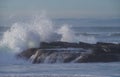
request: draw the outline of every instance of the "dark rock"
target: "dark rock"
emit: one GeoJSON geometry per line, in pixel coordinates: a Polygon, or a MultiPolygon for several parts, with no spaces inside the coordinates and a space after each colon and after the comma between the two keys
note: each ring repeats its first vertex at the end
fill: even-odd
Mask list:
{"type": "Polygon", "coordinates": [[[80,62],[109,62],[120,61],[120,46],[117,44],[110,43],[106,43],[98,42],[98,43],[93,46],[93,48],[91,45],[91,49],[93,50],[91,54],[86,53],[82,54],[81,53],[81,58],[77,61],[80,62]]]}
{"type": "Polygon", "coordinates": [[[120,61],[120,57],[119,59],[120,56],[117,56],[117,54],[107,54],[101,53],[103,54],[85,54],[80,56],[82,57],[78,60],[76,61],[79,63],[93,62],[111,62],[120,61]]]}
{"type": "Polygon", "coordinates": [[[64,61],[62,62],[66,63],[74,61],[76,58],[80,56],[80,52],[79,54],[77,53],[72,54],[74,53],[69,54],[71,53],[66,53],[68,54],[64,54],[64,59],[63,57],[64,61]]]}
{"type": "Polygon", "coordinates": [[[113,45],[111,46],[116,45],[118,44],[111,43],[107,43],[101,42],[97,42],[96,45],[100,45],[109,46],[113,45]]]}
{"type": "Polygon", "coordinates": [[[57,62],[65,63],[74,62],[78,63],[87,62],[109,62],[120,61],[120,44],[107,43],[99,42],[95,44],[83,43],[84,42],[77,43],[73,43],[63,42],[57,41],[59,42],[49,42],[51,43],[45,42],[41,42],[41,47],[39,48],[31,48],[26,50],[22,52],[17,55],[18,57],[23,58],[27,60],[29,60],[33,63],[59,63],[57,62]],[[73,49],[71,53],[71,50],[58,50],[63,48],[82,48],[82,49],[75,51],[73,49]]]}
{"type": "Polygon", "coordinates": [[[41,56],[42,52],[39,48],[33,55],[32,54],[30,58],[29,58],[32,63],[40,63],[41,61],[39,57],[41,56]]]}
{"type": "Polygon", "coordinates": [[[36,53],[36,50],[38,50],[38,48],[32,48],[25,50],[18,54],[17,57],[26,58],[24,59],[29,59],[32,55],[36,53]]]}
{"type": "Polygon", "coordinates": [[[26,60],[30,59],[28,60],[31,61],[33,63],[56,63],[60,62],[67,63],[72,61],[79,56],[80,56],[80,52],[74,53],[76,52],[71,52],[68,50],[69,51],[52,50],[38,49],[29,49],[25,51],[24,51],[17,56],[20,57],[27,59],[26,60]]]}
{"type": "Polygon", "coordinates": [[[79,48],[79,44],[75,43],[62,42],[58,41],[56,42],[49,42],[51,43],[45,42],[41,42],[40,44],[40,48],[69,48],[67,47],[79,48]]]}
{"type": "Polygon", "coordinates": [[[94,48],[96,46],[93,44],[86,43],[82,42],[79,42],[79,46],[80,48],[89,49],[94,48]]]}

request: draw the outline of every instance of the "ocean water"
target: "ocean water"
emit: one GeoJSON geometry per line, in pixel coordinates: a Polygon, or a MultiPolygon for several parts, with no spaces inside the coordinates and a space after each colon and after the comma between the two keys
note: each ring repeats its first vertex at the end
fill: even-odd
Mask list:
{"type": "Polygon", "coordinates": [[[73,63],[65,64],[21,64],[9,65],[11,64],[7,65],[0,65],[0,76],[9,77],[9,76],[14,77],[18,76],[19,77],[120,77],[120,70],[119,65],[120,67],[120,62],[116,63],[82,63],[78,64],[73,63]]]}
{"type": "Polygon", "coordinates": [[[10,77],[8,76],[14,77],[18,76],[23,77],[35,77],[33,76],[40,77],[89,77],[120,77],[120,62],[100,63],[82,63],[78,64],[76,63],[70,63],[64,64],[60,63],[52,64],[31,64],[30,62],[19,59],[16,58],[16,54],[17,54],[26,49],[33,47],[38,47],[40,46],[40,42],[44,41],[47,42],[57,41],[76,42],[80,42],[80,41],[88,43],[105,42],[116,43],[120,43],[120,19],[63,19],[65,18],[57,19],[51,19],[44,15],[38,15],[36,16],[18,17],[16,16],[3,21],[1,22],[0,20],[0,77],[10,77]]]}

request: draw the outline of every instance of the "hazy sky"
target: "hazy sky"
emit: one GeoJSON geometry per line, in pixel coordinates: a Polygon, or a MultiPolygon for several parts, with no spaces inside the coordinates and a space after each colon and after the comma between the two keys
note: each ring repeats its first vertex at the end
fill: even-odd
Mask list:
{"type": "Polygon", "coordinates": [[[78,17],[76,18],[83,17],[89,17],[87,18],[92,17],[119,17],[120,19],[120,0],[0,0],[0,15],[18,14],[31,14],[38,13],[43,10],[45,10],[49,16],[54,17],[71,17],[69,18],[76,17],[74,18],[78,17]]]}

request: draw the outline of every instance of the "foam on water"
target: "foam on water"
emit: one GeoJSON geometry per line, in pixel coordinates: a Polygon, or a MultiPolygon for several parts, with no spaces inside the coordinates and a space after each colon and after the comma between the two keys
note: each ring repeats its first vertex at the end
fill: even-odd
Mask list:
{"type": "MultiPolygon", "coordinates": [[[[48,18],[47,18],[45,14],[41,14],[43,15],[37,15],[33,17],[32,16],[31,22],[26,22],[22,23],[22,22],[20,23],[19,21],[15,23],[14,22],[10,29],[5,32],[4,33],[1,41],[0,42],[0,63],[3,62],[4,59],[9,58],[8,55],[10,56],[13,57],[13,55],[11,55],[11,54],[15,54],[19,53],[19,52],[29,48],[35,47],[39,47],[40,46],[40,42],[46,41],[44,42],[60,41],[73,42],[77,42],[81,41],[91,43],[95,43],[96,41],[94,37],[89,37],[81,35],[77,36],[75,35],[74,31],[71,30],[69,26],[69,25],[64,24],[60,27],[56,29],[55,26],[57,25],[54,25],[52,21],[48,18]],[[8,53],[12,53],[10,54],[8,53]],[[2,59],[1,57],[2,55],[2,59]]],[[[12,61],[12,58],[10,60],[8,59],[10,61],[12,61]]]]}

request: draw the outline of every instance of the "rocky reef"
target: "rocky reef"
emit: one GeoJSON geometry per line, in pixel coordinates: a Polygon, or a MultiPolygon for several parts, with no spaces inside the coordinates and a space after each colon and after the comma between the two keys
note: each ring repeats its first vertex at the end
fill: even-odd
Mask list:
{"type": "Polygon", "coordinates": [[[48,43],[46,42],[42,42],[40,43],[40,47],[38,48],[31,48],[23,51],[16,56],[19,58],[20,58],[24,59],[33,63],[72,63],[70,62],[79,63],[96,62],[115,62],[120,61],[120,44],[107,43],[99,42],[95,43],[97,44],[92,44],[81,42],[77,43],[73,43],[63,42],[58,41],[56,42],[52,42],[48,43]]]}

